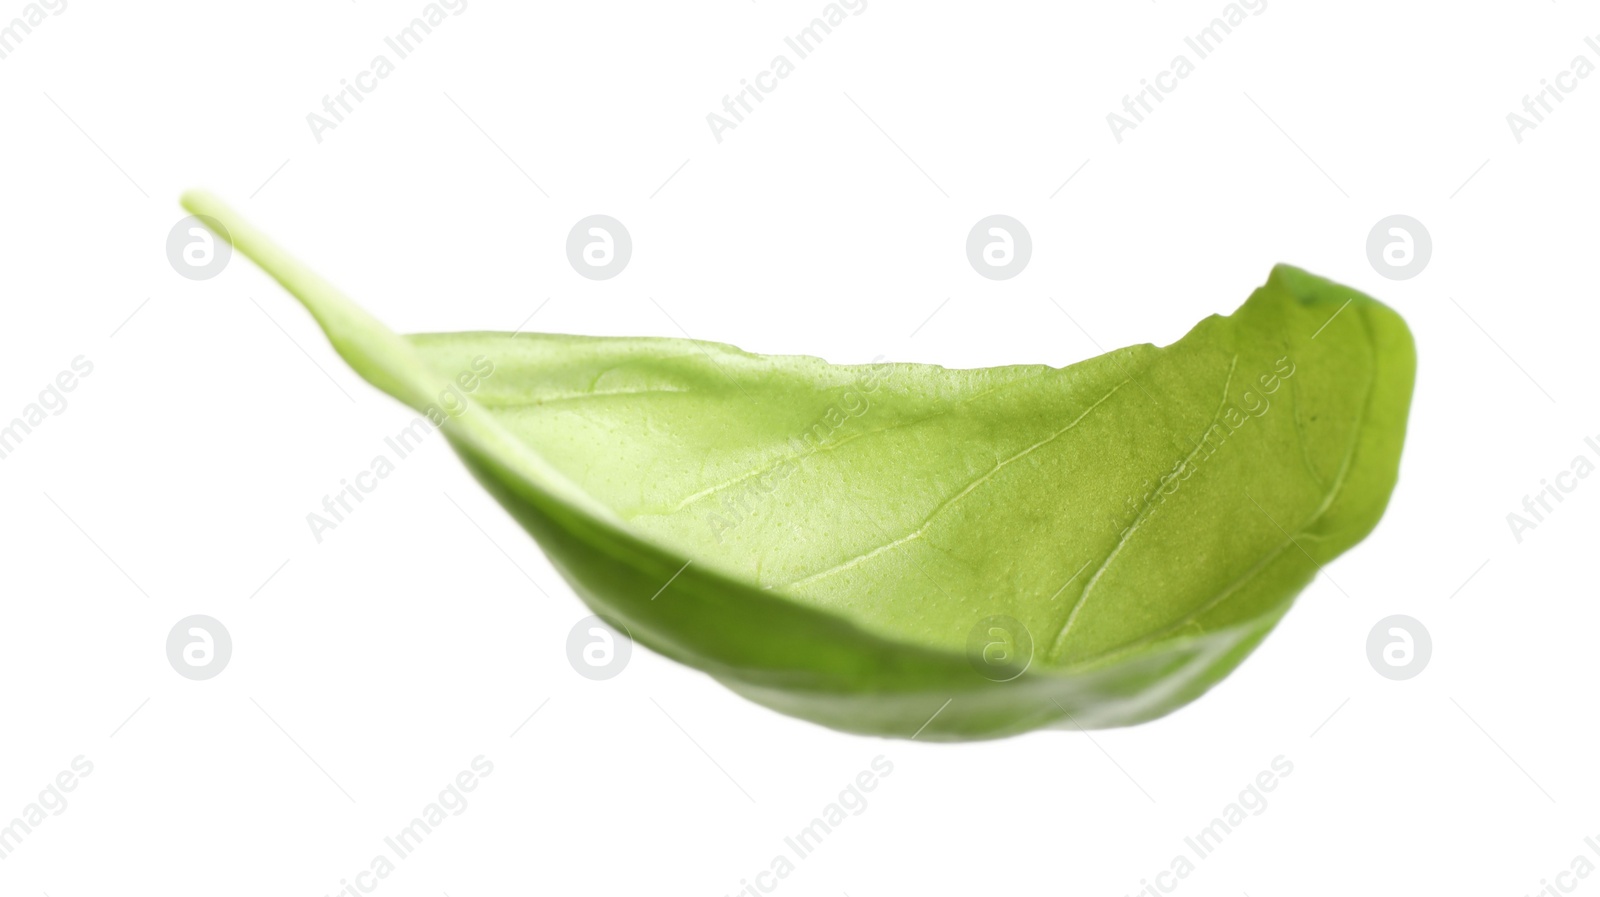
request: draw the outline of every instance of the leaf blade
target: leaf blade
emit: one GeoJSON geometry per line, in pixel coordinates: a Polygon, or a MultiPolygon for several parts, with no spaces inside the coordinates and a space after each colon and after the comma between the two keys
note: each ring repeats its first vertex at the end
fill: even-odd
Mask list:
{"type": "Polygon", "coordinates": [[[849,731],[943,739],[997,737],[1072,718],[1086,726],[1126,725],[1171,712],[1225,676],[1270,630],[1318,568],[1375,527],[1394,485],[1416,361],[1409,330],[1377,301],[1284,265],[1233,316],[1208,318],[1171,347],[1132,346],[1062,369],[1033,364],[965,372],[915,364],[839,366],[804,357],[769,357],[700,341],[462,333],[396,337],[212,198],[191,194],[185,205],[224,222],[235,244],[307,305],[342,356],[374,385],[420,410],[474,357],[495,358],[495,370],[444,429],[475,475],[529,531],[591,608],[620,618],[642,643],[711,674],[739,693],[779,710],[849,731]],[[1001,684],[977,674],[965,648],[974,624],[995,612],[1019,618],[1038,646],[1025,673],[1001,684]]]}

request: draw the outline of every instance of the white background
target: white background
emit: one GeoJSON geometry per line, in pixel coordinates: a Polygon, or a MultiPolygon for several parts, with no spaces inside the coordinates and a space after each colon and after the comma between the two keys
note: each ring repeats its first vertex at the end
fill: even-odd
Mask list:
{"type": "MultiPolygon", "coordinates": [[[[1600,11],[1583,2],[1270,2],[1118,144],[1104,118],[1224,8],[1222,2],[871,4],[847,21],[719,145],[705,120],[825,5],[817,0],[525,5],[476,0],[442,25],[319,144],[305,120],[423,7],[423,2],[114,3],[73,0],[0,60],[0,422],[10,420],[80,354],[94,371],[1,465],[0,823],[11,819],[80,754],[95,770],[0,865],[0,894],[332,894],[480,753],[495,771],[374,894],[733,894],[879,754],[894,770],[775,894],[1136,893],[1279,754],[1294,772],[1176,891],[1185,894],[1534,894],[1600,835],[1600,776],[1594,766],[1597,478],[1588,479],[1519,544],[1505,518],[1600,435],[1593,390],[1600,76],[1587,79],[1519,144],[1505,117],[1600,37],[1600,11]],[[847,736],[775,714],[642,649],[618,679],[592,683],[569,667],[564,641],[586,609],[436,436],[319,545],[305,519],[413,416],[346,369],[292,299],[239,257],[213,281],[180,279],[163,252],[181,189],[213,188],[399,331],[518,328],[597,334],[694,335],[759,351],[975,365],[1075,361],[1130,342],[1171,342],[1207,313],[1230,311],[1283,260],[1364,289],[1400,309],[1417,335],[1419,376],[1400,483],[1377,532],[1320,576],[1265,645],[1215,691],[1171,717],[1132,729],[947,746],[847,736]],[[636,244],[631,265],[609,282],[580,279],[562,248],[573,222],[598,212],[623,220],[636,244]],[[963,254],[967,230],[993,212],[1016,216],[1032,231],[1033,262],[1008,282],[978,278],[963,254]],[[163,652],[168,629],[194,612],[216,616],[233,633],[232,663],[210,682],[179,678],[163,652]],[[1402,612],[1432,631],[1433,661],[1418,679],[1389,682],[1370,667],[1364,643],[1374,622],[1402,612]],[[1373,223],[1400,212],[1432,231],[1432,263],[1407,282],[1379,277],[1364,250],[1373,223]]],[[[0,23],[25,6],[0,0],[0,23]]]]}

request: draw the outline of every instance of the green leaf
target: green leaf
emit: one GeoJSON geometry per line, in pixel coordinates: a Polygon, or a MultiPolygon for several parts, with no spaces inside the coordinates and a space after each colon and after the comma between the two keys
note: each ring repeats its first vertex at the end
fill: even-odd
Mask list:
{"type": "Polygon", "coordinates": [[[1235,668],[1277,622],[1320,568],[1376,526],[1395,483],[1414,376],[1414,344],[1401,318],[1371,297],[1283,265],[1230,317],[1210,316],[1171,346],[1134,345],[1064,368],[1030,365],[964,371],[919,364],[832,365],[813,357],[753,355],[726,345],[688,340],[489,333],[395,335],[209,195],[189,193],[184,206],[221,222],[234,244],[302,301],[353,369],[394,398],[440,417],[450,441],[479,480],[534,537],[585,602],[650,648],[708,673],[742,695],[780,711],[851,732],[950,740],[998,737],[1045,726],[1097,728],[1149,721],[1193,700],[1235,668]],[[464,378],[488,363],[492,376],[464,378]]]}

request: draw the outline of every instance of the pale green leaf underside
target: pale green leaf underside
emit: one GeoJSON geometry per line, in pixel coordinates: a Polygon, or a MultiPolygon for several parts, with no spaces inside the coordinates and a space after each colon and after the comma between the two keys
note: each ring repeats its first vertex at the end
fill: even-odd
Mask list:
{"type": "Polygon", "coordinates": [[[422,409],[456,376],[490,361],[494,372],[476,383],[469,408],[446,431],[482,479],[543,543],[580,593],[662,651],[707,670],[758,701],[842,728],[896,734],[942,693],[964,696],[936,737],[982,737],[1072,718],[1089,726],[1131,723],[1181,706],[1238,663],[1318,569],[1373,528],[1394,484],[1415,367],[1410,335],[1398,315],[1368,297],[1284,265],[1232,316],[1207,318],[1171,347],[1132,346],[1061,369],[1037,365],[961,371],[916,364],[837,366],[812,357],[752,355],[725,345],[688,340],[458,332],[395,338],[211,199],[192,195],[190,209],[224,219],[237,245],[301,296],[357,371],[409,404],[422,409]],[[960,671],[974,625],[997,613],[1022,621],[1036,646],[1027,677],[999,686],[960,671]],[[661,586],[674,563],[691,565],[657,603],[610,591],[661,586]],[[771,664],[730,640],[769,639],[771,664]],[[639,569],[637,579],[611,580],[610,563],[639,569]],[[814,624],[835,645],[800,644],[814,624]],[[903,651],[900,660],[847,653],[903,651]]]}

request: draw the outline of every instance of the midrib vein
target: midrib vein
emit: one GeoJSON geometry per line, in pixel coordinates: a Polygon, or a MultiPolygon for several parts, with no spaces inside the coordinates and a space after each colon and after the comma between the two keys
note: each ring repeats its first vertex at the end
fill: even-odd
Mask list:
{"type": "MultiPolygon", "coordinates": [[[[1061,629],[1053,641],[1049,657],[1057,657],[1072,627],[1087,602],[1091,592],[1115,559],[1131,539],[1155,506],[1155,498],[1160,489],[1153,489],[1148,495],[1138,514],[1119,540],[1100,565],[1086,582],[1061,629]]],[[[1202,437],[1176,470],[1183,471],[1204,445],[1204,436],[1216,422],[1226,405],[1232,378],[1237,368],[1238,356],[1236,351],[1231,359],[1217,408],[1202,430],[1202,437]]]]}

